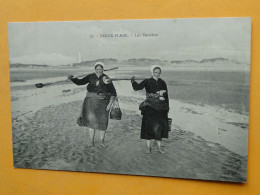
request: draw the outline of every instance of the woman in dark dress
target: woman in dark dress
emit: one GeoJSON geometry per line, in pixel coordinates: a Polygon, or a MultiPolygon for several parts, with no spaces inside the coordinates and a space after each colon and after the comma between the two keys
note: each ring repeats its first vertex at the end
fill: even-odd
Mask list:
{"type": "Polygon", "coordinates": [[[102,147],[106,147],[104,140],[106,131],[108,124],[109,111],[114,100],[117,95],[115,88],[112,82],[106,83],[108,76],[103,73],[104,69],[104,64],[100,62],[95,64],[95,73],[87,75],[87,76],[81,79],[75,78],[71,75],[67,76],[71,81],[77,85],[83,85],[87,84],[87,93],[82,107],[81,114],[77,122],[79,126],[84,126],[89,129],[90,143],[91,148],[94,144],[95,130],[99,130],[100,136],[100,144],[102,147]]]}
{"type": "Polygon", "coordinates": [[[141,139],[147,139],[147,149],[144,153],[151,153],[151,140],[153,139],[157,140],[158,148],[160,153],[166,153],[162,148],[162,138],[168,138],[168,120],[169,102],[167,86],[164,80],[160,79],[161,69],[159,66],[153,66],[151,70],[152,74],[152,77],[144,80],[138,84],[133,76],[132,79],[132,86],[134,90],[141,90],[145,88],[146,92],[146,101],[142,102],[139,108],[143,116],[142,120],[141,133],[141,139]]]}

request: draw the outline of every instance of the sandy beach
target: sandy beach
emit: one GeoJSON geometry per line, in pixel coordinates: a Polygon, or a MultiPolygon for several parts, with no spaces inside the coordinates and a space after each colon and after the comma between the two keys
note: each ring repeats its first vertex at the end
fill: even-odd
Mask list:
{"type": "Polygon", "coordinates": [[[52,86],[39,89],[32,87],[30,81],[25,91],[26,82],[22,86],[18,83],[11,83],[13,136],[14,167],[23,168],[79,171],[142,175],[209,180],[215,180],[235,182],[245,182],[247,166],[247,144],[248,116],[221,108],[216,106],[191,104],[172,99],[170,101],[171,109],[169,115],[173,120],[172,130],[169,134],[169,139],[164,139],[166,154],[159,154],[156,144],[153,145],[151,154],[144,154],[145,146],[145,141],[140,139],[141,115],[138,109],[139,104],[144,100],[143,94],[132,90],[129,81],[122,81],[114,83],[119,96],[119,101],[123,114],[122,121],[110,120],[106,136],[107,148],[101,147],[98,142],[98,131],[95,136],[96,140],[94,147],[89,148],[88,132],[86,128],[79,127],[76,123],[86,91],[85,86],[81,87],[70,84],[52,86]]]}

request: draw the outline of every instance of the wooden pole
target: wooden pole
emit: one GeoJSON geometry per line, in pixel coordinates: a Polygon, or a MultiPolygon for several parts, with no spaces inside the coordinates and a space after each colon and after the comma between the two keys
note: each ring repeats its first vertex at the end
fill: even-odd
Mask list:
{"type": "MultiPolygon", "coordinates": [[[[71,80],[65,79],[67,80],[62,80],[54,82],[46,83],[39,83],[35,84],[36,88],[41,88],[45,86],[56,84],[64,82],[65,84],[65,82],[69,82],[71,80]]],[[[86,74],[78,75],[75,77],[74,78],[87,76],[88,75],[93,73],[88,73],[90,74],[86,74]]],[[[117,67],[113,67],[115,68],[106,69],[103,71],[109,71],[114,70],[119,68],[117,67]]]]}
{"type": "MultiPolygon", "coordinates": [[[[111,78],[110,80],[114,81],[123,80],[133,80],[131,78],[111,78]]],[[[141,78],[135,78],[134,80],[142,80],[147,79],[143,77],[141,78]]]]}

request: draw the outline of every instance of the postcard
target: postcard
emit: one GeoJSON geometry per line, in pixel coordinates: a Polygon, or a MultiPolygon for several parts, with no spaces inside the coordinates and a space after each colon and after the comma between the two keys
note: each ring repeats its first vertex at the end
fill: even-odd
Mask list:
{"type": "Polygon", "coordinates": [[[158,19],[86,21],[60,22],[40,22],[8,23],[12,125],[13,163],[14,168],[39,169],[121,174],[235,182],[247,182],[247,176],[250,70],[251,35],[251,18],[238,18],[158,19]]]}

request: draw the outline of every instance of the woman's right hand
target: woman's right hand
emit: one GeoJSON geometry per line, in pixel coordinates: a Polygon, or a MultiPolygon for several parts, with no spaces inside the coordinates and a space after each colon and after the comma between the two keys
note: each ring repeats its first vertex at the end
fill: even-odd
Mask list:
{"type": "Polygon", "coordinates": [[[136,77],[132,76],[131,81],[131,83],[135,82],[135,78],[136,77]]]}
{"type": "Polygon", "coordinates": [[[73,75],[68,75],[67,77],[70,81],[74,76],[73,75]]]}

